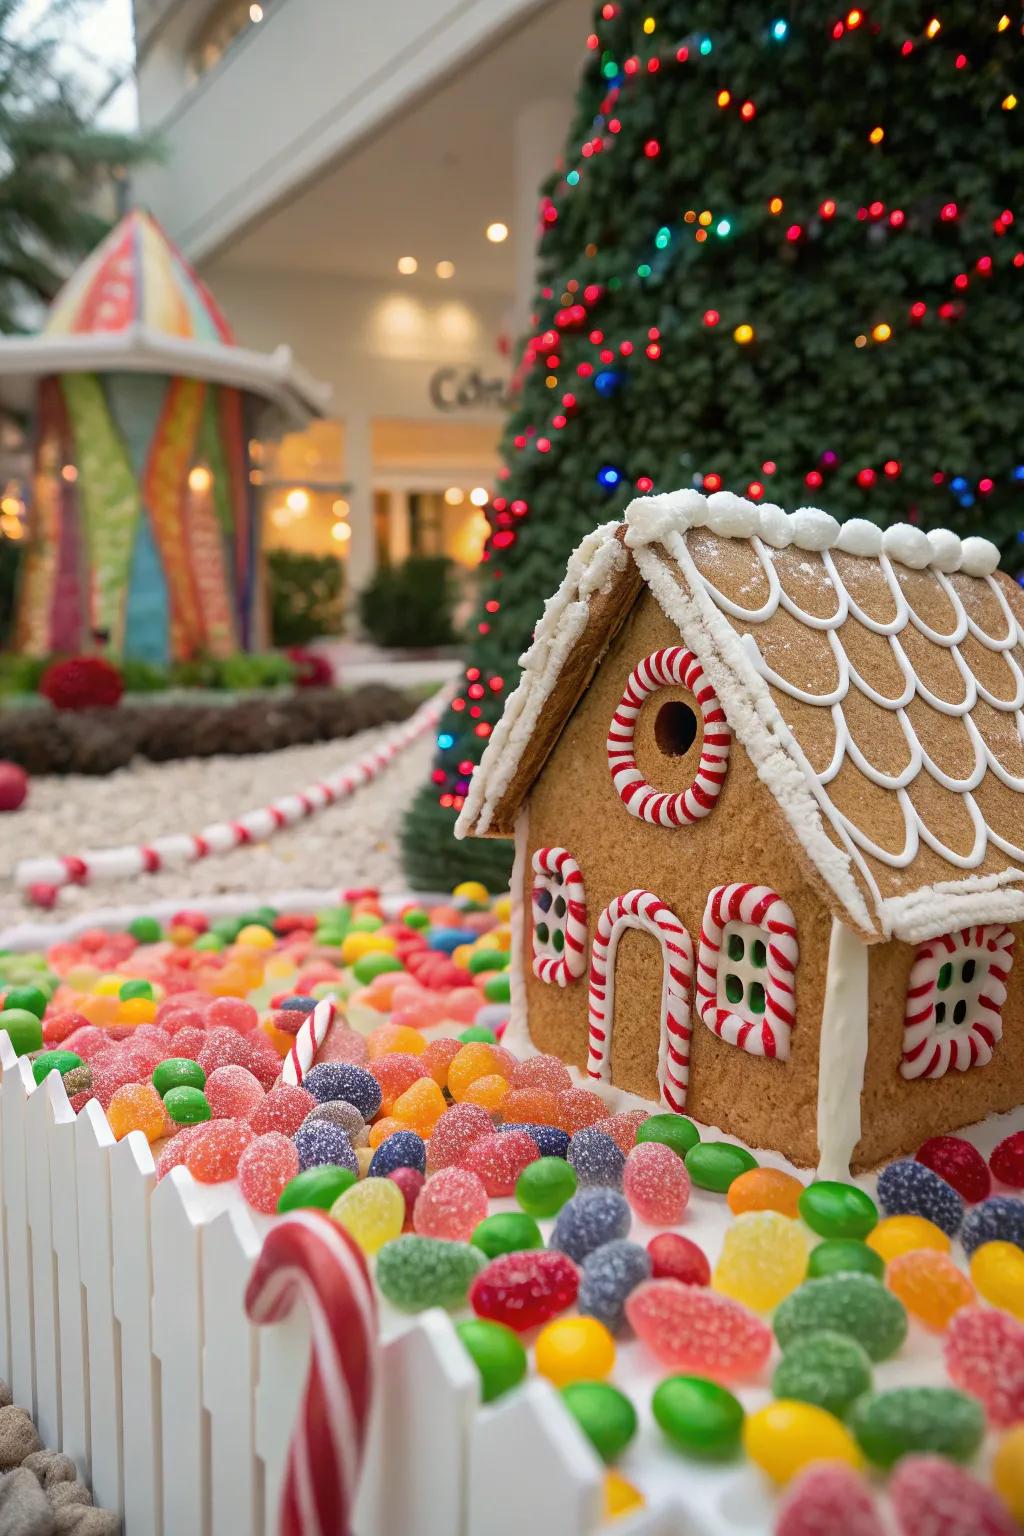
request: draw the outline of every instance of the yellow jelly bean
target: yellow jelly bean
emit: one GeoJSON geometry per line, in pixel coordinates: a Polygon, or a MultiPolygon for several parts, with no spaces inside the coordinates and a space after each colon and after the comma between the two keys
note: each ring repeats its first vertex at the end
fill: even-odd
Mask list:
{"type": "Polygon", "coordinates": [[[553,1321],[542,1329],[536,1341],[535,1360],[537,1371],[559,1388],[571,1382],[604,1379],[611,1371],[615,1362],[616,1351],[613,1337],[605,1325],[595,1318],[586,1315],[553,1321]]]}
{"type": "Polygon", "coordinates": [[[485,905],[489,902],[490,894],[485,885],[478,881],[468,880],[460,883],[455,887],[452,894],[454,899],[485,905]]]}
{"type": "Polygon", "coordinates": [[[237,935],[234,941],[236,945],[244,948],[267,949],[273,948],[276,942],[276,937],[270,929],[260,924],[249,924],[242,928],[237,935]]]}
{"type": "MultiPolygon", "coordinates": [[[[1018,1522],[1024,1525],[1024,1421],[1010,1429],[1000,1442],[993,1459],[992,1470],[993,1483],[996,1491],[1005,1502],[1012,1516],[1018,1522]]],[[[992,1244],[983,1246],[998,1246],[992,1244]]]]}
{"type": "Polygon", "coordinates": [[[405,1200],[398,1185],[389,1178],[365,1178],[351,1186],[340,1195],[331,1208],[331,1216],[358,1244],[367,1254],[374,1254],[386,1243],[401,1234],[405,1218],[405,1200]]]}
{"type": "Polygon", "coordinates": [[[124,982],[124,977],[117,974],[106,974],[98,978],[92,989],[95,996],[117,996],[124,982]]]}
{"type": "Polygon", "coordinates": [[[452,952],[451,957],[452,962],[458,967],[464,969],[468,969],[470,957],[474,951],[474,946],[470,944],[458,945],[452,952]]]}
{"type": "Polygon", "coordinates": [[[1015,1244],[1003,1241],[992,1241],[978,1246],[971,1258],[970,1267],[971,1277],[980,1295],[992,1305],[1008,1312],[1024,1322],[1024,1252],[1015,1244]]]}
{"type": "Polygon", "coordinates": [[[496,918],[501,922],[508,922],[511,915],[511,901],[510,896],[506,895],[498,898],[494,903],[492,910],[496,918]]]}
{"type": "Polygon", "coordinates": [[[279,980],[293,975],[296,969],[294,961],[285,955],[274,955],[267,959],[264,973],[267,980],[279,980]]]}
{"type": "Polygon", "coordinates": [[[906,1214],[892,1216],[882,1219],[864,1240],[886,1263],[902,1254],[924,1249],[930,1249],[947,1254],[951,1247],[951,1239],[935,1224],[919,1215],[906,1214]]]}
{"type": "Polygon", "coordinates": [[[351,965],[365,955],[379,953],[393,953],[396,947],[396,939],[392,936],[378,931],[368,932],[358,930],[347,934],[341,946],[341,960],[344,965],[351,965]]]}
{"type": "Polygon", "coordinates": [[[631,1513],[645,1505],[644,1497],[636,1487],[615,1470],[609,1470],[605,1473],[604,1486],[604,1518],[610,1521],[631,1513]]]}
{"type": "Polygon", "coordinates": [[[720,1258],[714,1272],[713,1285],[716,1290],[758,1311],[771,1310],[806,1279],[809,1244],[804,1228],[797,1222],[775,1210],[747,1211],[736,1218],[726,1232],[720,1258]]]}
{"type": "Polygon", "coordinates": [[[791,1399],[779,1399],[746,1417],[743,1428],[743,1443],[747,1453],[773,1481],[781,1485],[787,1483],[812,1462],[824,1460],[840,1461],[859,1469],[863,1462],[856,1441],[838,1418],[819,1406],[791,1399]]]}

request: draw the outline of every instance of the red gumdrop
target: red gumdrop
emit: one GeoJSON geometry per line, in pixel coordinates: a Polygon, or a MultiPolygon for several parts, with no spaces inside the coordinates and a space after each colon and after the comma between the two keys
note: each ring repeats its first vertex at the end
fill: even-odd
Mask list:
{"type": "Polygon", "coordinates": [[[197,1060],[207,1041],[207,1033],[203,1028],[189,1025],[174,1032],[172,1036],[174,1056],[197,1060]]]}
{"type": "Polygon", "coordinates": [[[204,913],[195,909],[182,909],[171,917],[171,926],[182,926],[190,928],[198,935],[206,932],[209,926],[209,921],[204,913]]]}
{"type": "Polygon", "coordinates": [[[306,1016],[300,1011],[296,1009],[288,1009],[271,1006],[270,1021],[274,1028],[280,1033],[295,1037],[301,1028],[306,1016]]]}
{"type": "Polygon", "coordinates": [[[637,1109],[618,1112],[601,1123],[601,1130],[612,1138],[626,1155],[635,1147],[638,1128],[650,1115],[649,1111],[637,1109]]]}
{"type": "Polygon", "coordinates": [[[90,1029],[89,1021],[81,1014],[73,1012],[61,1012],[47,1015],[43,1018],[43,1041],[49,1046],[55,1046],[66,1041],[71,1034],[82,1029],[90,1029]]]}
{"type": "Polygon", "coordinates": [[[63,1042],[65,1048],[80,1056],[85,1061],[91,1061],[100,1052],[107,1049],[110,1043],[105,1032],[92,1025],[86,1023],[67,1036],[63,1042]]]}
{"type": "Polygon", "coordinates": [[[157,1182],[175,1167],[184,1166],[189,1148],[199,1132],[206,1128],[205,1124],[185,1126],[164,1143],[155,1161],[155,1169],[157,1182]]]}
{"type": "Polygon", "coordinates": [[[144,1041],[162,1051],[161,1061],[172,1055],[172,1038],[168,1031],[153,1024],[138,1025],[134,1032],[134,1043],[144,1041]]]}
{"type": "Polygon", "coordinates": [[[186,1166],[196,1180],[203,1183],[219,1183],[235,1177],[239,1160],[246,1147],[254,1140],[254,1134],[247,1122],[235,1120],[215,1120],[198,1127],[198,1134],[188,1148],[185,1161],[186,1166]]]}
{"type": "Polygon", "coordinates": [[[757,1374],[766,1364],[772,1345],[772,1332],[762,1320],[735,1301],[698,1286],[681,1284],[673,1279],[643,1281],[625,1301],[626,1316],[637,1335],[661,1363],[677,1371],[709,1376],[722,1382],[757,1374]]]}
{"type": "Polygon", "coordinates": [[[890,1480],[888,1489],[901,1536],[1017,1536],[1019,1528],[1001,1498],[962,1468],[938,1455],[906,1456],[900,1460],[890,1480]]]}
{"type": "Polygon", "coordinates": [[[572,1086],[572,1080],[568,1069],[558,1057],[548,1054],[539,1054],[516,1063],[508,1080],[512,1089],[539,1089],[555,1094],[570,1090],[572,1086]]]}
{"type": "Polygon", "coordinates": [[[915,1159],[941,1176],[970,1204],[986,1199],[991,1190],[991,1179],[988,1166],[977,1148],[963,1138],[954,1136],[934,1136],[925,1141],[915,1155],[915,1159]]]}
{"type": "Polygon", "coordinates": [[[214,999],[209,1005],[206,1016],[206,1021],[209,1027],[228,1027],[244,1034],[250,1033],[258,1024],[259,1016],[255,1007],[241,998],[226,996],[214,999]]]}
{"type": "Polygon", "coordinates": [[[166,1060],[169,1052],[159,1047],[149,1040],[139,1039],[137,1033],[130,1040],[125,1053],[135,1068],[140,1079],[148,1078],[161,1061],[166,1060]]]}
{"type": "Polygon", "coordinates": [[[387,1177],[397,1184],[404,1198],[406,1207],[403,1231],[410,1232],[414,1230],[414,1212],[417,1199],[425,1183],[425,1177],[418,1169],[403,1166],[392,1170],[387,1177]]]}
{"type": "Polygon", "coordinates": [[[86,1103],[94,1096],[92,1090],[83,1090],[70,1096],[69,1100],[69,1104],[75,1114],[80,1113],[84,1108],[86,1103]]]}
{"type": "Polygon", "coordinates": [[[257,1210],[266,1214],[275,1214],[279,1196],[287,1183],[298,1174],[300,1165],[298,1151],[288,1136],[275,1130],[255,1137],[243,1150],[237,1162],[237,1175],[241,1192],[247,1202],[257,1210]]]}
{"type": "Polygon", "coordinates": [[[457,1164],[476,1140],[494,1134],[494,1125],[491,1115],[483,1106],[470,1103],[458,1103],[446,1110],[436,1123],[427,1144],[427,1165],[432,1171],[457,1164]]]}
{"type": "Polygon", "coordinates": [[[175,996],[166,999],[159,1005],[154,1022],[173,1035],[180,1030],[188,1027],[205,1030],[204,1010],[197,1006],[193,999],[175,996]]]}
{"type": "Polygon", "coordinates": [[[579,1269],[567,1256],[555,1250],[528,1250],[498,1256],[477,1275],[470,1288],[469,1301],[477,1315],[505,1324],[517,1331],[525,1331],[541,1324],[565,1310],[575,1302],[579,1286],[579,1269]]]}
{"type": "Polygon", "coordinates": [[[1005,1138],[994,1149],[988,1161],[993,1177],[1003,1184],[1016,1189],[1024,1189],[1024,1131],[1018,1131],[1005,1138]]]}
{"type": "Polygon", "coordinates": [[[980,1400],[993,1424],[1004,1428],[1024,1418],[1024,1324],[1005,1311],[977,1307],[964,1307],[955,1313],[949,1325],[944,1346],[946,1368],[953,1383],[980,1400]]]}
{"type": "Polygon", "coordinates": [[[250,1120],[253,1113],[266,1097],[263,1087],[248,1069],[237,1065],[227,1065],[215,1069],[207,1078],[204,1090],[213,1118],[238,1118],[250,1120]]]}
{"type": "Polygon", "coordinates": [[[579,1088],[571,1088],[558,1094],[559,1112],[558,1125],[570,1135],[602,1120],[610,1118],[610,1111],[602,1098],[591,1090],[579,1088]]]}
{"type": "Polygon", "coordinates": [[[690,1197],[690,1179],[683,1161],[673,1149],[659,1142],[645,1142],[634,1146],[627,1156],[623,1176],[623,1191],[632,1209],[641,1220],[652,1225],[673,1225],[681,1220],[690,1197]]]}
{"type": "Polygon", "coordinates": [[[449,1167],[432,1174],[426,1181],[415,1203],[413,1226],[419,1235],[443,1240],[467,1242],[476,1227],[488,1214],[489,1205],[487,1192],[479,1176],[463,1168],[449,1167]]]}
{"type": "Polygon", "coordinates": [[[271,1131],[277,1131],[287,1136],[293,1135],[316,1104],[316,1100],[304,1089],[295,1085],[281,1084],[262,1096],[248,1117],[250,1125],[256,1135],[263,1135],[271,1131]]]}
{"type": "Polygon", "coordinates": [[[92,1096],[96,1098],[105,1111],[109,1106],[112,1098],[117,1089],[143,1080],[137,1068],[125,1052],[116,1061],[104,1060],[102,1064],[92,1063],[92,1096]]]}
{"type": "Polygon", "coordinates": [[[812,1464],[791,1483],[785,1492],[776,1517],[775,1536],[883,1536],[883,1528],[867,1484],[853,1469],[839,1462],[812,1464]]]}
{"type": "Polygon", "coordinates": [[[458,1166],[477,1174],[482,1181],[487,1194],[493,1197],[512,1195],[522,1170],[540,1155],[536,1142],[525,1131],[511,1131],[504,1133],[494,1133],[475,1139],[458,1160],[458,1166]]]}
{"type": "Polygon", "coordinates": [[[677,1233],[667,1232],[656,1235],[646,1246],[652,1261],[652,1279],[672,1279],[686,1285],[709,1286],[711,1277],[711,1269],[709,1261],[702,1249],[693,1241],[677,1233]]]}
{"type": "Polygon", "coordinates": [[[396,1099],[414,1083],[428,1074],[419,1057],[408,1053],[396,1052],[387,1054],[368,1063],[368,1070],[378,1083],[382,1092],[381,1113],[388,1115],[396,1099]]]}

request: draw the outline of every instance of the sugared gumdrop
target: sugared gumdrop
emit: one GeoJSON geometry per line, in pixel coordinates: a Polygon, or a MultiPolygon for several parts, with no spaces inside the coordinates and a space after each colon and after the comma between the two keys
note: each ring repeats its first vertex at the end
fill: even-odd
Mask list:
{"type": "Polygon", "coordinates": [[[991,1190],[991,1178],[988,1166],[978,1149],[963,1138],[952,1136],[934,1136],[925,1141],[915,1155],[915,1160],[930,1168],[949,1184],[970,1204],[986,1199],[991,1190]]]}
{"type": "Polygon", "coordinates": [[[991,1154],[989,1161],[992,1176],[1004,1185],[1017,1189],[1024,1189],[1024,1132],[1018,1131],[1000,1141],[991,1154]]]}
{"type": "Polygon", "coordinates": [[[296,1131],[317,1103],[302,1087],[288,1084],[282,1084],[261,1097],[249,1116],[249,1124],[258,1136],[274,1130],[290,1137],[296,1131]]]}
{"type": "Polygon", "coordinates": [[[994,1241],[1012,1242],[1024,1250],[1024,1200],[1015,1196],[993,1195],[973,1208],[966,1214],[960,1236],[964,1248],[969,1257],[983,1243],[994,1241]]]}
{"type": "Polygon", "coordinates": [[[542,1088],[527,1087],[509,1090],[500,1102],[501,1113],[507,1120],[518,1123],[528,1122],[553,1126],[557,1124],[559,1110],[557,1095],[542,1088]]]}
{"type": "Polygon", "coordinates": [[[343,1062],[318,1063],[304,1076],[303,1086],[319,1102],[341,1099],[353,1104],[368,1122],[381,1108],[382,1094],[380,1085],[368,1069],[343,1062]]]}
{"type": "Polygon", "coordinates": [[[401,1190],[387,1177],[368,1177],[345,1190],[334,1203],[330,1212],[332,1219],[345,1229],[364,1251],[370,1254],[376,1253],[383,1245],[400,1235],[405,1219],[405,1201],[401,1190]]]}
{"type": "Polygon", "coordinates": [[[642,1142],[635,1145],[626,1158],[622,1187],[631,1208],[640,1219],[652,1225],[673,1225],[681,1221],[690,1197],[691,1185],[683,1160],[667,1145],[657,1142],[642,1142]]]}
{"type": "Polygon", "coordinates": [[[196,1180],[202,1183],[219,1183],[235,1177],[239,1161],[246,1148],[255,1138],[251,1127],[244,1121],[223,1119],[204,1123],[188,1147],[185,1164],[196,1180]]]}
{"type": "Polygon", "coordinates": [[[276,1212],[279,1197],[286,1184],[299,1173],[299,1154],[288,1136],[279,1131],[271,1131],[257,1136],[245,1149],[238,1160],[237,1175],[242,1195],[254,1209],[269,1215],[276,1212]]]}
{"type": "Polygon", "coordinates": [[[518,1131],[527,1133],[535,1143],[541,1157],[556,1157],[567,1159],[570,1136],[556,1125],[506,1123],[496,1127],[498,1134],[507,1134],[518,1131]]]}
{"type": "Polygon", "coordinates": [[[428,1043],[422,1055],[418,1058],[422,1064],[423,1070],[429,1073],[442,1089],[446,1087],[449,1069],[452,1061],[462,1048],[462,1043],[457,1037],[445,1036],[428,1043]]]}
{"type": "Polygon", "coordinates": [[[776,1517],[775,1536],[885,1536],[866,1481],[856,1472],[839,1461],[811,1465],[795,1479],[785,1491],[776,1517]]]}
{"type": "Polygon", "coordinates": [[[488,1195],[494,1197],[511,1195],[522,1170],[540,1155],[536,1144],[526,1132],[513,1131],[503,1134],[495,1133],[475,1139],[458,1160],[458,1166],[478,1174],[488,1195]]]}
{"type": "Polygon", "coordinates": [[[415,1312],[434,1306],[453,1307],[464,1302],[470,1282],[485,1262],[481,1251],[470,1245],[448,1242],[407,1234],[385,1245],[378,1255],[375,1280],[383,1295],[394,1305],[406,1311],[415,1312]]]}
{"type": "Polygon", "coordinates": [[[524,1331],[544,1323],[572,1305],[578,1294],[580,1275],[576,1265],[564,1253],[548,1250],[526,1250],[503,1255],[491,1261],[474,1280],[470,1288],[469,1301],[477,1315],[505,1324],[518,1331],[524,1331]]]}
{"type": "Polygon", "coordinates": [[[591,1090],[573,1087],[558,1094],[558,1125],[571,1136],[580,1130],[606,1119],[610,1118],[610,1113],[603,1099],[591,1090]]]}
{"type": "Polygon", "coordinates": [[[197,1135],[207,1128],[206,1124],[197,1124],[184,1127],[164,1143],[156,1159],[155,1166],[155,1175],[158,1182],[168,1174],[173,1168],[185,1165],[189,1147],[197,1135]]]}
{"type": "Polygon", "coordinates": [[[329,1029],[318,1055],[318,1064],[329,1064],[337,1062],[363,1066],[369,1062],[370,1056],[365,1037],[359,1033],[336,1020],[329,1029]]]}
{"type": "Polygon", "coordinates": [[[496,1069],[496,1060],[493,1047],[483,1042],[471,1042],[462,1046],[449,1066],[447,1087],[452,1097],[458,1102],[462,1100],[471,1084],[477,1079],[494,1074],[496,1069]]]}
{"type": "Polygon", "coordinates": [[[337,1126],[347,1134],[355,1148],[368,1146],[369,1130],[357,1108],[344,1100],[328,1100],[321,1104],[315,1102],[302,1123],[322,1120],[337,1126]]]}
{"type": "Polygon", "coordinates": [[[615,1141],[623,1153],[627,1155],[637,1143],[637,1131],[644,1121],[650,1118],[650,1111],[636,1109],[622,1111],[601,1122],[601,1130],[615,1141]]]}
{"type": "Polygon", "coordinates": [[[107,1109],[107,1118],[115,1138],[120,1140],[134,1130],[141,1131],[149,1142],[154,1142],[167,1134],[169,1127],[167,1114],[159,1095],[151,1084],[134,1082],[117,1088],[111,1097],[107,1109]]]}
{"type": "Polygon", "coordinates": [[[950,1322],[944,1345],[946,1369],[953,1383],[980,1400],[993,1424],[1004,1428],[1024,1418],[1024,1324],[1004,1311],[977,1307],[965,1307],[956,1313],[950,1322]]]}
{"type": "Polygon", "coordinates": [[[963,1199],[950,1184],[924,1164],[910,1159],[901,1159],[887,1166],[879,1175],[877,1187],[878,1202],[887,1215],[916,1214],[928,1219],[952,1237],[959,1230],[964,1212],[963,1199]]]}
{"type": "Polygon", "coordinates": [[[589,1254],[583,1262],[577,1306],[580,1313],[598,1318],[613,1333],[623,1325],[626,1299],[637,1286],[651,1277],[652,1263],[649,1251],[628,1240],[614,1240],[603,1245],[589,1254]]]}
{"type": "Polygon", "coordinates": [[[908,1325],[906,1311],[901,1301],[890,1292],[872,1275],[859,1272],[840,1272],[807,1281],[784,1299],[776,1309],[772,1325],[784,1352],[797,1337],[822,1330],[844,1333],[854,1338],[876,1362],[894,1355],[905,1339],[908,1325]]]}
{"type": "Polygon", "coordinates": [[[264,1089],[256,1077],[247,1069],[236,1064],[232,1064],[217,1068],[206,1078],[205,1091],[213,1118],[238,1118],[251,1119],[252,1114],[265,1097],[264,1089]]]}
{"type": "Polygon", "coordinates": [[[575,1170],[579,1186],[584,1188],[593,1186],[608,1187],[618,1189],[622,1188],[625,1157],[615,1141],[604,1133],[600,1126],[590,1126],[575,1132],[570,1139],[566,1158],[575,1170]]]}
{"type": "Polygon", "coordinates": [[[443,1092],[430,1076],[415,1081],[394,1102],[391,1113],[394,1118],[427,1139],[447,1107],[443,1092]]]}
{"type": "Polygon", "coordinates": [[[487,1216],[489,1205],[487,1193],[478,1175],[461,1168],[451,1167],[437,1171],[427,1180],[416,1201],[413,1223],[414,1230],[421,1235],[451,1241],[468,1241],[479,1222],[487,1216]]]}
{"type": "Polygon", "coordinates": [[[229,1027],[240,1033],[248,1033],[257,1027],[259,1017],[257,1011],[251,1004],[240,998],[226,996],[216,998],[210,1003],[206,1016],[206,1021],[209,1027],[229,1027]]]}
{"type": "Polygon", "coordinates": [[[977,1300],[974,1287],[960,1268],[947,1254],[928,1249],[899,1254],[887,1264],[885,1278],[886,1285],[902,1302],[910,1314],[927,1327],[938,1332],[944,1331],[955,1312],[977,1300]]]}
{"type": "Polygon", "coordinates": [[[1014,1536],[1018,1529],[1012,1517],[1000,1498],[967,1472],[942,1456],[906,1456],[898,1464],[889,1482],[888,1488],[900,1536],[1014,1536]]]}
{"type": "Polygon", "coordinates": [[[541,1053],[518,1062],[512,1070],[509,1081],[511,1089],[539,1089],[555,1095],[573,1088],[569,1070],[558,1057],[541,1053]]]}
{"type": "Polygon", "coordinates": [[[687,1285],[709,1286],[711,1278],[710,1263],[704,1251],[693,1241],[677,1233],[668,1232],[656,1235],[646,1246],[652,1262],[652,1277],[658,1279],[673,1279],[687,1285]]]}
{"type": "Polygon", "coordinates": [[[350,1139],[341,1128],[322,1120],[316,1121],[307,1119],[293,1135],[292,1139],[297,1151],[301,1169],[327,1165],[337,1165],[358,1173],[358,1163],[350,1139]]]}
{"type": "Polygon", "coordinates": [[[726,1381],[755,1374],[763,1368],[771,1351],[772,1338],[770,1328],[740,1304],[701,1287],[665,1280],[649,1280],[635,1289],[625,1303],[626,1317],[636,1333],[661,1363],[677,1371],[710,1376],[715,1380],[726,1381]]]}
{"type": "Polygon", "coordinates": [[[804,1226],[772,1209],[747,1212],[737,1216],[726,1232],[720,1257],[713,1276],[713,1284],[716,1290],[757,1311],[769,1311],[800,1285],[806,1276],[809,1246],[804,1226]]]}
{"type": "Polygon", "coordinates": [[[425,1176],[419,1169],[403,1166],[392,1170],[386,1176],[394,1182],[402,1192],[406,1205],[406,1213],[402,1231],[407,1232],[413,1231],[413,1218],[416,1201],[425,1184],[425,1176]]]}
{"type": "Polygon", "coordinates": [[[376,1060],[370,1064],[369,1070],[380,1086],[382,1095],[381,1112],[391,1115],[393,1103],[414,1083],[425,1076],[426,1070],[423,1064],[423,1058],[407,1053],[391,1053],[376,1060]]]}
{"type": "Polygon", "coordinates": [[[568,1200],[559,1213],[550,1237],[550,1246],[565,1253],[577,1263],[582,1263],[588,1255],[606,1243],[627,1237],[630,1227],[630,1211],[627,1201],[619,1192],[608,1189],[595,1188],[581,1191],[568,1200]]]}
{"type": "Polygon", "coordinates": [[[401,1129],[388,1136],[374,1151],[368,1167],[371,1177],[385,1177],[399,1167],[406,1166],[415,1168],[422,1173],[426,1167],[426,1148],[423,1138],[416,1132],[410,1129],[401,1129]]]}
{"type": "Polygon", "coordinates": [[[493,1121],[488,1111],[477,1105],[460,1105],[451,1106],[435,1124],[427,1145],[427,1163],[431,1171],[457,1164],[473,1142],[494,1132],[493,1121]]]}

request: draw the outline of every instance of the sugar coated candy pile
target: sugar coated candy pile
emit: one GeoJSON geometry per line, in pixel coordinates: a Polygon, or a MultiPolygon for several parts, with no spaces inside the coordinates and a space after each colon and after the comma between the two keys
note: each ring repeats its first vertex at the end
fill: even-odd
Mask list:
{"type": "Polygon", "coordinates": [[[59,1077],[74,1112],[94,1100],[117,1140],[132,1136],[139,1156],[150,1146],[157,1176],[236,1190],[263,1230],[278,1212],[325,1211],[365,1254],[383,1306],[405,1315],[447,1308],[487,1404],[513,1392],[532,1373],[545,1378],[605,1466],[604,1507],[609,1521],[642,1507],[645,1445],[727,1478],[737,1469],[761,1491],[765,1528],[784,1536],[1008,1536],[1024,1518],[1024,1131],[1002,1135],[986,1158],[966,1136],[933,1136],[868,1180],[821,1179],[776,1167],[682,1114],[616,1099],[510,1029],[511,902],[467,881],[443,904],[391,906],[364,889],[319,912],[282,912],[260,905],[235,918],[181,911],[165,924],[144,916],[119,933],[93,928],[40,954],[0,954],[0,1025],[39,1083],[59,1077]],[[321,999],[333,999],[337,1014],[313,1053],[307,1021],[321,999]],[[302,1070],[284,1069],[293,1047],[302,1070]],[[615,1464],[629,1450],[628,1478],[615,1464]]]}

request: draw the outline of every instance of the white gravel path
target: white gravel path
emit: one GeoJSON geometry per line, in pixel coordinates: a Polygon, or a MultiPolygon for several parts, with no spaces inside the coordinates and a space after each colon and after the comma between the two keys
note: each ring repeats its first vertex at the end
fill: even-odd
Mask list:
{"type": "MultiPolygon", "coordinates": [[[[80,776],[34,779],[25,808],[0,818],[0,929],[40,914],[13,885],[13,870],[19,859],[50,854],[59,856],[142,841],[164,833],[197,831],[210,821],[227,819],[323,778],[379,743],[396,726],[389,725],[344,739],[244,757],[186,759],[166,764],[142,762],[103,778],[80,776]]],[[[373,884],[385,890],[404,890],[398,842],[401,816],[427,775],[435,738],[428,730],[375,779],[348,799],[259,844],[244,846],[178,870],[166,870],[129,881],[63,888],[54,917],[94,909],[221,893],[252,892],[254,896],[291,888],[373,884]]]]}

